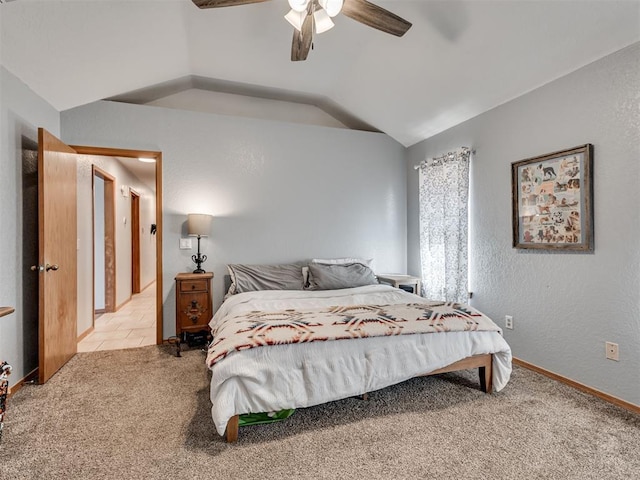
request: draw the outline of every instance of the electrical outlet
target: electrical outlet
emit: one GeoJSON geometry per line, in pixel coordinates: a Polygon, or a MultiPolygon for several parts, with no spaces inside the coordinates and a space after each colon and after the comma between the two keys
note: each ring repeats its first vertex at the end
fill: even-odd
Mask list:
{"type": "Polygon", "coordinates": [[[505,318],[505,327],[508,329],[513,329],[513,316],[509,315],[506,315],[505,318]]]}
{"type": "Polygon", "coordinates": [[[619,361],[619,348],[617,343],[607,342],[605,342],[606,358],[611,360],[618,361],[619,361]]]}

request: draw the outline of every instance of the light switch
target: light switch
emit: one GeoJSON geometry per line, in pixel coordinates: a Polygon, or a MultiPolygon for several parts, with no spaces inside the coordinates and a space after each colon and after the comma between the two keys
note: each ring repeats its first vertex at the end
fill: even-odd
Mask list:
{"type": "Polygon", "coordinates": [[[192,249],[192,239],[190,238],[180,238],[180,249],[192,249]]]}

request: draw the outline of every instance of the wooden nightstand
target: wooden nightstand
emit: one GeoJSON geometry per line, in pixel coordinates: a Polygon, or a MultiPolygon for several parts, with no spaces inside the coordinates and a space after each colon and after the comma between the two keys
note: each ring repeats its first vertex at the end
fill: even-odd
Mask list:
{"type": "Polygon", "coordinates": [[[176,335],[180,341],[193,345],[205,344],[210,336],[210,332],[208,324],[212,317],[212,301],[211,280],[214,274],[210,272],[201,274],[181,273],[175,277],[176,285],[176,335]]]}
{"type": "MultiPolygon", "coordinates": [[[[421,280],[417,277],[408,275],[386,274],[378,274],[377,277],[380,282],[383,283],[389,284],[397,288],[405,287],[411,287],[412,291],[410,292],[415,294],[420,295],[420,286],[421,280]]],[[[406,290],[405,288],[402,289],[406,290]]]]}

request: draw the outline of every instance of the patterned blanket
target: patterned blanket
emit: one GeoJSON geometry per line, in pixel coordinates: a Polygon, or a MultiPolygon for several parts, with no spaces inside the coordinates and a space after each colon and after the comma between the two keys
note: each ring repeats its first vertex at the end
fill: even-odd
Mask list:
{"type": "Polygon", "coordinates": [[[253,311],[242,315],[225,317],[213,330],[213,340],[209,348],[206,364],[211,367],[233,352],[270,345],[276,345],[397,335],[463,331],[500,331],[499,327],[486,316],[469,306],[455,303],[442,302],[382,305],[355,305],[326,307],[301,311],[293,309],[269,312],[263,311],[253,311]]]}

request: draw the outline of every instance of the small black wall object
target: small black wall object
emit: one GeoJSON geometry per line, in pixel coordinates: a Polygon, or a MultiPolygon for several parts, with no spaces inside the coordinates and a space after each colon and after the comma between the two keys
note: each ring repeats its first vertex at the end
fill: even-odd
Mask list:
{"type": "Polygon", "coordinates": [[[155,235],[157,230],[157,228],[156,224],[151,224],[150,233],[153,235],[155,235]]]}

